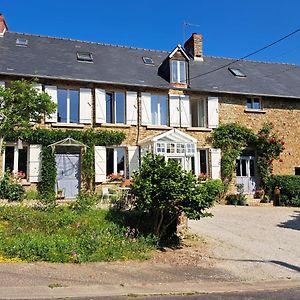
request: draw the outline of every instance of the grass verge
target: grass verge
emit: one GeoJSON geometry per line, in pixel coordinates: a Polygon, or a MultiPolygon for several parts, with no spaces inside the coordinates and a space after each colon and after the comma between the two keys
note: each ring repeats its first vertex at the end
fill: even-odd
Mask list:
{"type": "Polygon", "coordinates": [[[149,235],[142,235],[138,231],[131,227],[125,227],[120,223],[114,222],[107,217],[109,213],[108,211],[99,209],[92,209],[84,211],[77,211],[67,207],[56,207],[50,210],[42,210],[17,206],[15,207],[0,207],[0,255],[4,260],[11,259],[19,259],[23,261],[72,262],[78,263],[87,262],[140,259],[147,259],[155,246],[155,239],[149,235]]]}

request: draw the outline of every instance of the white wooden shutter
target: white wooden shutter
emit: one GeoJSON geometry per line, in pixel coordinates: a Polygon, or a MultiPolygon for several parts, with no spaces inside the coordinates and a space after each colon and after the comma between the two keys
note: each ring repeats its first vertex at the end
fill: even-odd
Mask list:
{"type": "Polygon", "coordinates": [[[150,125],[152,124],[151,115],[151,94],[149,93],[142,93],[141,96],[142,115],[142,125],[150,125]]]}
{"type": "Polygon", "coordinates": [[[5,87],[5,82],[4,81],[0,81],[0,86],[5,87]]]}
{"type": "Polygon", "coordinates": [[[181,103],[181,112],[180,110],[181,116],[181,126],[184,127],[190,127],[191,125],[191,119],[190,104],[190,100],[189,96],[182,96],[180,97],[181,103]]]}
{"type": "MultiPolygon", "coordinates": [[[[50,96],[51,96],[52,101],[56,104],[57,104],[57,87],[55,86],[45,86],[45,92],[50,96]]],[[[50,117],[47,117],[45,121],[47,122],[56,123],[57,121],[57,110],[52,114],[51,113],[50,117]]]]}
{"type": "Polygon", "coordinates": [[[138,170],[139,168],[139,147],[137,146],[128,146],[128,153],[129,171],[129,177],[131,178],[134,171],[138,170]]]}
{"type": "Polygon", "coordinates": [[[95,146],[95,182],[98,183],[105,182],[106,180],[106,163],[107,165],[106,156],[106,147],[102,146],[95,146]]]}
{"type": "Polygon", "coordinates": [[[98,124],[102,123],[106,123],[106,94],[105,90],[95,88],[95,105],[96,119],[96,123],[98,124]]]}
{"type": "Polygon", "coordinates": [[[217,128],[219,124],[219,108],[218,97],[208,97],[208,127],[211,128],[217,128]]]}
{"type": "Polygon", "coordinates": [[[176,95],[170,95],[169,103],[170,121],[170,126],[180,127],[180,96],[176,95]]]}
{"type": "Polygon", "coordinates": [[[29,169],[28,167],[29,173],[29,181],[32,183],[38,182],[40,181],[41,165],[41,155],[42,145],[30,145],[29,148],[29,169]]]}
{"type": "Polygon", "coordinates": [[[133,125],[137,125],[137,92],[126,92],[126,124],[133,125]]]}
{"type": "Polygon", "coordinates": [[[38,93],[42,93],[42,84],[38,84],[38,83],[34,85],[35,88],[38,93]]]}
{"type": "Polygon", "coordinates": [[[214,179],[220,179],[221,177],[221,149],[213,148],[210,149],[211,159],[211,178],[214,179]]]}
{"type": "Polygon", "coordinates": [[[87,88],[80,88],[80,123],[83,124],[91,124],[92,120],[92,93],[91,89],[87,88]]]}

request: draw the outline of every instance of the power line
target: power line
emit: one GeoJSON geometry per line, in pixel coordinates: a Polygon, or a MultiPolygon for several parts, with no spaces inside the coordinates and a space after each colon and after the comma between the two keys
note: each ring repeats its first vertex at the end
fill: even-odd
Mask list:
{"type": "Polygon", "coordinates": [[[229,63],[226,64],[214,69],[198,75],[193,77],[189,79],[190,81],[196,78],[198,78],[212,73],[227,67],[235,63],[245,59],[258,53],[282,41],[299,32],[300,30],[300,28],[299,28],[294,31],[290,33],[271,43],[265,46],[246,55],[229,63]]]}

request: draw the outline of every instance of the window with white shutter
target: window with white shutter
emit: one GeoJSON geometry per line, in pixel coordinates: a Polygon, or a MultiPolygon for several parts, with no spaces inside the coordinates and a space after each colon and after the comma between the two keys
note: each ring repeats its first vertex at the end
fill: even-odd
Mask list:
{"type": "MultiPolygon", "coordinates": [[[[57,104],[57,87],[55,86],[45,86],[45,92],[50,96],[52,101],[56,104],[57,104]]],[[[52,113],[49,117],[47,117],[45,121],[47,122],[56,123],[57,121],[57,109],[56,111],[52,113]]]]}
{"type": "Polygon", "coordinates": [[[42,145],[30,145],[29,148],[29,181],[33,183],[38,182],[40,181],[41,165],[41,153],[42,145]]]}
{"type": "Polygon", "coordinates": [[[137,112],[137,92],[126,92],[126,124],[131,125],[137,125],[137,117],[138,119],[137,112]]]}
{"type": "Polygon", "coordinates": [[[181,127],[190,127],[191,125],[191,121],[190,104],[190,100],[189,96],[180,96],[180,105],[181,123],[181,127]]]}
{"type": "Polygon", "coordinates": [[[213,148],[210,149],[211,161],[211,178],[214,179],[220,179],[221,177],[221,149],[213,148]]]}
{"type": "Polygon", "coordinates": [[[137,146],[128,146],[128,154],[129,172],[129,177],[131,178],[134,171],[137,171],[139,168],[139,147],[137,146]]]}
{"type": "Polygon", "coordinates": [[[142,93],[141,95],[141,99],[142,117],[142,125],[150,125],[152,124],[151,115],[151,94],[149,93],[142,93]]]}
{"type": "Polygon", "coordinates": [[[95,182],[98,183],[105,182],[106,180],[106,147],[102,146],[95,146],[95,156],[94,154],[95,162],[95,182]]]}
{"type": "Polygon", "coordinates": [[[96,123],[99,124],[106,123],[106,95],[105,90],[100,89],[96,88],[95,91],[95,103],[96,119],[96,123]]]}
{"type": "Polygon", "coordinates": [[[80,123],[83,124],[91,124],[92,120],[92,93],[91,89],[87,88],[80,88],[80,96],[79,107],[80,107],[79,111],[80,117],[80,123]]]}
{"type": "Polygon", "coordinates": [[[169,104],[170,122],[170,126],[179,127],[180,125],[180,96],[176,95],[170,95],[169,100],[169,104]]]}
{"type": "Polygon", "coordinates": [[[208,127],[211,128],[217,128],[219,124],[219,104],[218,97],[208,97],[208,127]]]}

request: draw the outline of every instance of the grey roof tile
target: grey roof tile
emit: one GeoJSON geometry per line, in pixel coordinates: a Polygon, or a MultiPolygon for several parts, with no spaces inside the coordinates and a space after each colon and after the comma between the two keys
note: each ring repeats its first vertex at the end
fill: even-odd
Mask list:
{"type": "MultiPolygon", "coordinates": [[[[159,88],[169,88],[169,83],[158,75],[158,66],[168,57],[169,52],[93,43],[74,40],[18,33],[8,32],[0,40],[0,74],[15,74],[23,76],[33,76],[51,78],[77,80],[91,82],[123,84],[159,88]],[[93,53],[94,63],[77,62],[76,57],[77,51],[93,53]],[[28,39],[28,47],[16,47],[15,42],[18,37],[28,39]],[[145,64],[142,59],[143,56],[150,57],[154,60],[154,66],[145,64]]],[[[225,68],[207,75],[198,77],[191,80],[190,89],[209,92],[223,92],[243,94],[266,95],[300,98],[300,68],[296,65],[250,61],[245,60],[234,63],[231,67],[238,68],[246,74],[247,78],[237,78],[225,68]]],[[[192,78],[234,61],[234,59],[218,57],[205,56],[203,62],[190,60],[190,77],[192,78]]]]}

